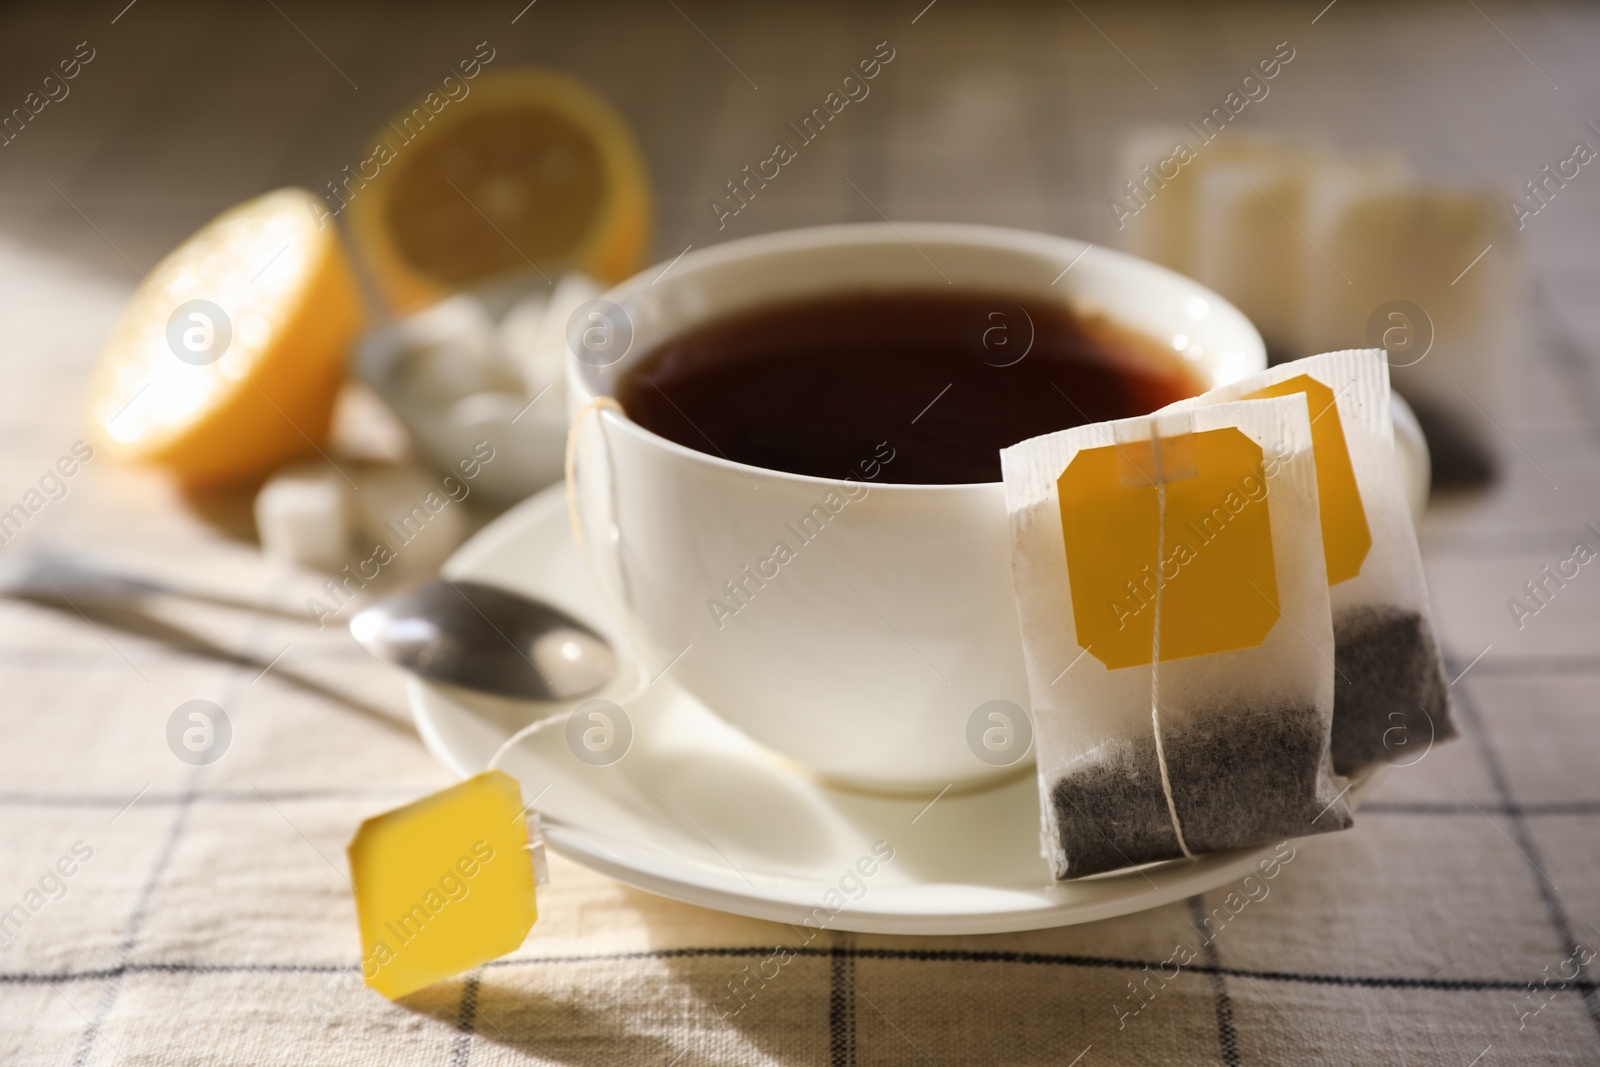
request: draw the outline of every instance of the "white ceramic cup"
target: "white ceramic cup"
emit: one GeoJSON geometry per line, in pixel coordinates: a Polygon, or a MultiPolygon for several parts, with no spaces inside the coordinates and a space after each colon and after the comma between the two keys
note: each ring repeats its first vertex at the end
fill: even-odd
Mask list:
{"type": "Polygon", "coordinates": [[[1255,327],[1233,306],[1192,280],[1128,255],[1054,236],[984,226],[904,223],[829,226],[750,237],[698,251],[621,284],[579,317],[568,365],[569,404],[583,415],[574,426],[574,501],[581,548],[607,595],[625,616],[652,674],[671,663],[671,676],[751,737],[828,779],[878,791],[929,792],[972,784],[1009,772],[978,756],[968,737],[975,710],[994,699],[1029,706],[1010,572],[1009,528],[1001,484],[923,485],[893,483],[891,462],[869,483],[803,476],[741,464],[666,440],[596,399],[610,396],[621,376],[659,343],[700,323],[748,308],[822,293],[954,286],[1070,303],[1170,343],[1208,388],[1257,372],[1267,364],[1255,327]]]}

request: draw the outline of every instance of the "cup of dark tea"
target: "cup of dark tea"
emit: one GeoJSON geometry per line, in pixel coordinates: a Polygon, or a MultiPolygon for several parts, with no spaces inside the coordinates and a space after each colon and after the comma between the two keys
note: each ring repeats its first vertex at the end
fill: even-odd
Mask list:
{"type": "Polygon", "coordinates": [[[830,781],[875,791],[930,793],[1004,776],[1029,760],[1028,696],[1010,572],[1010,540],[998,451],[1021,440],[1077,424],[1139,415],[1265,368],[1265,348],[1255,328],[1230,304],[1190,279],[1134,257],[1062,237],[983,226],[903,223],[828,226],[757,236],[702,249],[629,280],[575,313],[569,325],[568,388],[573,414],[569,492],[581,553],[647,659],[752,738],[830,781]]]}

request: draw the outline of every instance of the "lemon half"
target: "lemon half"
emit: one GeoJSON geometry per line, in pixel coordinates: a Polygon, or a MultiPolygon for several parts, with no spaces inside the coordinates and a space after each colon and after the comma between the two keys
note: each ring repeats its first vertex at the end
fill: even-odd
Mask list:
{"type": "Polygon", "coordinates": [[[550,279],[567,270],[579,270],[611,284],[639,269],[650,242],[650,204],[645,170],[635,140],[624,120],[603,100],[571,77],[550,70],[522,69],[481,74],[456,101],[432,93],[374,134],[370,153],[341,183],[336,195],[346,202],[353,239],[381,292],[396,310],[416,309],[461,286],[510,272],[541,271],[550,279]]]}
{"type": "Polygon", "coordinates": [[[231,209],[214,219],[158,264],[124,310],[104,348],[91,381],[88,408],[91,436],[112,457],[165,466],[191,487],[259,478],[287,458],[307,453],[326,438],[349,347],[364,320],[360,294],[334,225],[309,191],[291,188],[272,192],[231,209]]]}

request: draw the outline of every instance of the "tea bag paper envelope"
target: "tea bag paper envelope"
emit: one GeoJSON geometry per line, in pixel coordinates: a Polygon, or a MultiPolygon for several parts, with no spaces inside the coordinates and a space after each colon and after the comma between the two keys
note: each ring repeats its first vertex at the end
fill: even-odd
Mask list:
{"type": "Polygon", "coordinates": [[[530,854],[528,828],[517,780],[495,769],[402,807],[364,821],[347,848],[362,940],[363,979],[368,985],[392,1000],[520,947],[536,918],[534,857],[530,854]]]}
{"type": "Polygon", "coordinates": [[[1279,366],[1172,406],[1172,412],[1253,397],[1306,395],[1317,466],[1322,532],[1336,649],[1335,696],[1332,749],[1334,772],[1346,776],[1374,763],[1410,764],[1435,742],[1455,736],[1443,666],[1436,643],[1418,545],[1394,449],[1387,364],[1380,349],[1326,353],[1279,366]]]}
{"type": "Polygon", "coordinates": [[[1345,828],[1351,819],[1325,768],[1333,698],[1333,644],[1319,523],[1311,428],[1304,396],[1296,395],[1083,426],[1025,441],[1002,452],[1016,593],[1034,721],[1045,853],[1057,878],[1080,877],[1129,866],[1345,828]]]}

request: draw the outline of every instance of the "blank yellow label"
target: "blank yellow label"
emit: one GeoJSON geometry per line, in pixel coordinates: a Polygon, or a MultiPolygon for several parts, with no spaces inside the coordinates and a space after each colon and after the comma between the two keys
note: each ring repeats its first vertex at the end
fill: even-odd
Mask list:
{"type": "Polygon", "coordinates": [[[1165,661],[1259,646],[1280,615],[1262,449],[1238,428],[1227,428],[1162,438],[1159,455],[1148,440],[1079,451],[1057,481],[1077,642],[1110,669],[1150,664],[1154,646],[1157,592],[1160,596],[1160,660],[1165,661]],[[1163,522],[1157,482],[1166,496],[1163,522]]]}
{"type": "Polygon", "coordinates": [[[1372,544],[1372,540],[1336,405],[1336,396],[1330,387],[1307,375],[1299,375],[1250,394],[1245,399],[1269,398],[1302,393],[1306,394],[1316,466],[1321,528],[1329,586],[1357,577],[1372,544]]]}
{"type": "Polygon", "coordinates": [[[537,917],[532,861],[518,782],[502,771],[489,771],[415,802],[365,821],[347,847],[362,939],[363,979],[387,998],[396,998],[515,950],[522,944],[537,917]]]}

